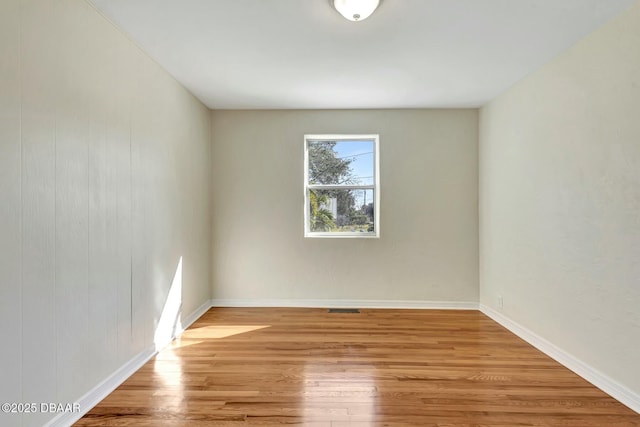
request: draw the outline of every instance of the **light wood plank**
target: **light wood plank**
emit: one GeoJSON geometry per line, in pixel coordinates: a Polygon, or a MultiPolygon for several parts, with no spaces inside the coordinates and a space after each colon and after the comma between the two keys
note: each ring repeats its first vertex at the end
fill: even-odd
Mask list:
{"type": "Polygon", "coordinates": [[[320,309],[266,308],[236,308],[232,309],[211,309],[178,340],[143,367],[112,394],[78,422],[78,426],[210,425],[233,426],[261,425],[376,426],[550,426],[640,426],[640,416],[535,349],[477,311],[401,310],[362,310],[362,314],[330,314],[320,309]]]}

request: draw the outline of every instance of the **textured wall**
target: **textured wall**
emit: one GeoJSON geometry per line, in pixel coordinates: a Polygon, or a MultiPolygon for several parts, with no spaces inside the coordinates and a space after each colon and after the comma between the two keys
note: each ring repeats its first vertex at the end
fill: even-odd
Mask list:
{"type": "Polygon", "coordinates": [[[640,197],[640,2],[634,7],[592,34],[482,109],[480,124],[480,265],[481,303],[496,308],[499,294],[504,298],[504,314],[638,394],[640,384],[640,197]]]}
{"type": "Polygon", "coordinates": [[[213,111],[213,162],[212,179],[214,196],[213,225],[213,299],[335,299],[451,301],[476,302],[478,298],[477,267],[477,110],[326,110],[322,111],[213,111]],[[380,239],[312,239],[303,237],[303,163],[304,135],[310,133],[376,133],[380,135],[380,174],[381,178],[380,239]]]}
{"type": "MultiPolygon", "coordinates": [[[[3,340],[0,352],[0,402],[73,402],[137,354],[153,345],[155,332],[179,259],[183,258],[183,318],[209,299],[209,194],[210,112],[82,0],[45,1],[35,0],[5,0],[0,3],[0,251],[0,329],[3,340]]],[[[41,426],[51,414],[24,415],[24,426],[41,426]]],[[[0,425],[20,425],[19,417],[1,414],[0,425]]]]}

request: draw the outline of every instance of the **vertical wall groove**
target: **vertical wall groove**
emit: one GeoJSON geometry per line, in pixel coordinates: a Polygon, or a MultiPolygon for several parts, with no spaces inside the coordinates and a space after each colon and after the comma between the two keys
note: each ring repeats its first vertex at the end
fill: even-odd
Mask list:
{"type": "MultiPolygon", "coordinates": [[[[23,115],[23,79],[20,77],[19,90],[20,101],[19,134],[20,156],[19,178],[20,186],[20,213],[19,217],[20,235],[19,249],[20,257],[20,271],[19,294],[19,301],[17,302],[22,308],[23,300],[23,244],[22,240],[23,232],[23,218],[22,214],[24,201],[23,200],[23,142],[22,137],[23,115]]],[[[23,349],[22,342],[24,338],[24,319],[22,310],[20,310],[20,341],[19,345],[20,371],[20,401],[24,401],[24,394],[22,384],[22,378],[24,377],[23,360],[23,349]]],[[[19,2],[18,20],[19,24],[18,70],[21,77],[22,75],[22,59],[23,39],[22,16],[22,2],[19,2]]]]}

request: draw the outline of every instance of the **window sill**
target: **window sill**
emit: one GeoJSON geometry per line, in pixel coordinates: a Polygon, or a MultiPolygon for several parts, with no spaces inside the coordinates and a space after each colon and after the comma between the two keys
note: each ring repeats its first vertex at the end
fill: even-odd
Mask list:
{"type": "Polygon", "coordinates": [[[377,233],[351,232],[334,232],[332,233],[305,233],[305,238],[337,238],[358,239],[356,238],[365,239],[376,239],[380,237],[377,233]]]}

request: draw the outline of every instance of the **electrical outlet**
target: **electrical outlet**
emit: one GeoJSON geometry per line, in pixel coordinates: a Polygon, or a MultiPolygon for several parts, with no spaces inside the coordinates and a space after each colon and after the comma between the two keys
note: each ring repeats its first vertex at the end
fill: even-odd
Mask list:
{"type": "Polygon", "coordinates": [[[502,309],[503,307],[503,299],[502,295],[499,295],[498,298],[498,308],[502,309]]]}

